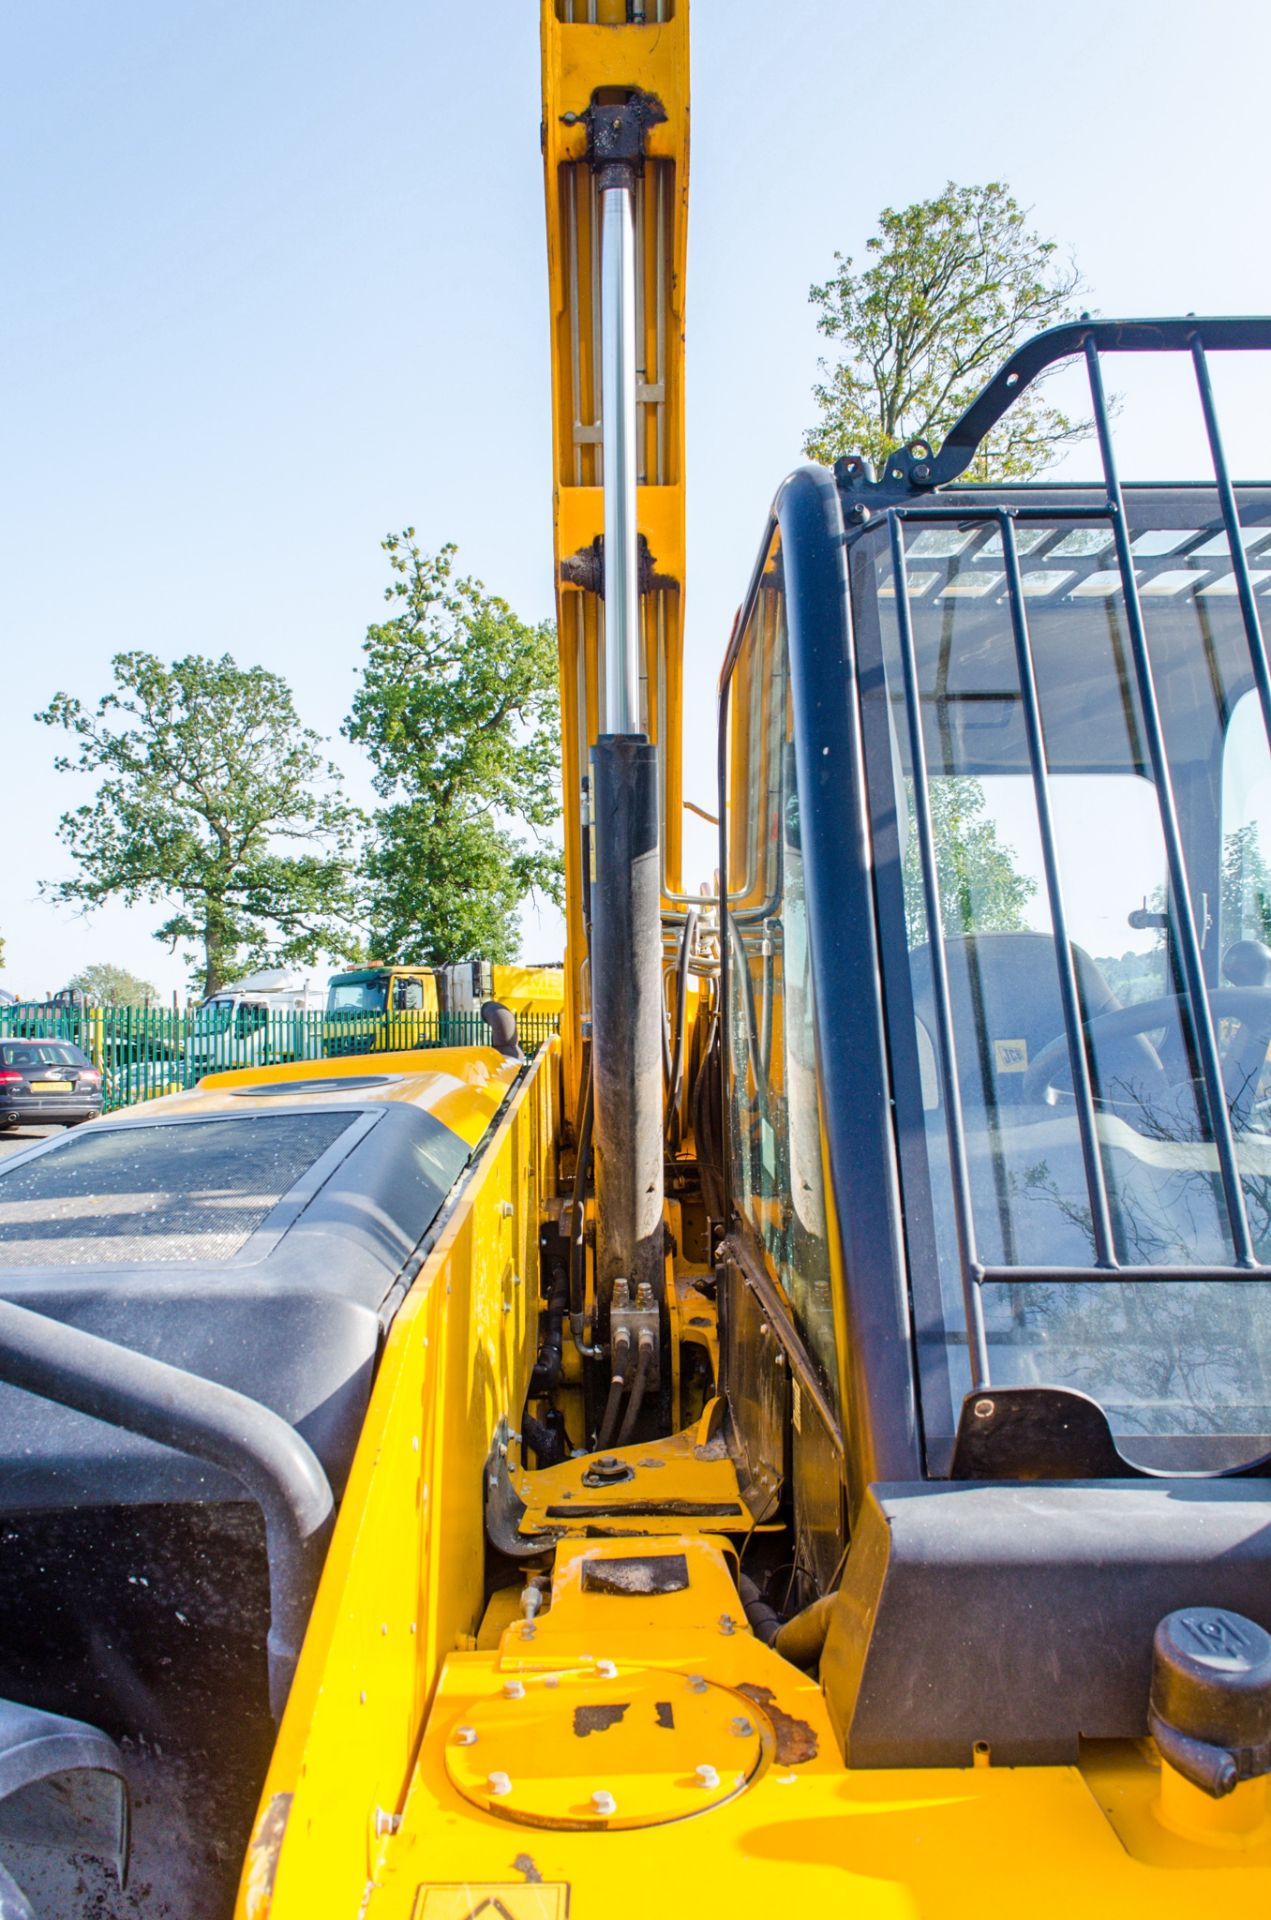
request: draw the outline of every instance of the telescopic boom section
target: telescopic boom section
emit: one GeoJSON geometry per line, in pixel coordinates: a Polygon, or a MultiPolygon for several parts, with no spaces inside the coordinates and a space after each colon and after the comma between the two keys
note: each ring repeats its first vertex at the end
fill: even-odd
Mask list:
{"type": "Polygon", "coordinates": [[[681,826],[681,661],[684,566],[683,300],[688,162],[688,0],[542,0],[543,138],[552,329],[554,523],[561,680],[567,917],[564,1042],[566,1107],[576,1118],[596,994],[594,932],[587,927],[600,851],[583,841],[592,806],[592,750],[600,735],[644,736],[655,749],[660,850],[654,891],[662,908],[679,907],[681,826]]]}

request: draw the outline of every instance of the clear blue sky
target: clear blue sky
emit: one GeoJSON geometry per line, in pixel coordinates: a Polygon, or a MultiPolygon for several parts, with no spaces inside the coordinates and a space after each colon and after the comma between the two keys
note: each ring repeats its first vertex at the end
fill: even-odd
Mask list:
{"type": "MultiPolygon", "coordinates": [[[[84,923],[35,900],[39,881],[69,870],[53,828],[81,785],[52,771],[55,736],[29,718],[59,687],[95,699],[116,650],[229,652],[288,674],[307,722],[335,737],[384,577],[381,534],[411,522],[429,545],[457,539],[463,563],[532,619],[552,612],[546,291],[539,149],[537,6],[524,0],[442,7],[437,0],[109,0],[43,0],[5,11],[2,98],[4,470],[0,520],[2,683],[0,930],[7,942],[6,986],[42,992],[94,957],[130,965],[170,992],[185,972],[149,935],[160,911],[111,909],[84,923]]],[[[1268,310],[1265,134],[1271,10],[1253,0],[1078,0],[1061,11],[1007,1],[874,8],[839,0],[695,0],[689,289],[689,724],[696,741],[713,727],[714,672],[773,489],[798,456],[818,350],[806,291],[839,249],[859,252],[880,206],[927,196],[946,181],[1007,180],[1046,232],[1073,248],[1102,312],[1268,310]]],[[[692,753],[685,790],[709,806],[712,756],[692,753]]],[[[1169,444],[1148,419],[1141,442],[1145,466],[1170,467],[1169,444]]],[[[359,756],[337,743],[356,798],[371,798],[359,756]]],[[[551,919],[526,934],[534,958],[560,947],[551,919]]],[[[1268,465],[1252,421],[1245,464],[1268,465]]],[[[1268,419],[1266,383],[1243,391],[1268,419]]]]}

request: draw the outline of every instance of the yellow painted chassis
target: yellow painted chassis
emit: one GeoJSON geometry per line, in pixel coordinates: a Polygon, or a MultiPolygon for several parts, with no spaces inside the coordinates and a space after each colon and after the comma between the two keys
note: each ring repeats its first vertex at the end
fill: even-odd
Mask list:
{"type": "MultiPolygon", "coordinates": [[[[527,1648],[512,1610],[496,1608],[478,1646],[484,1603],[483,1475],[492,1434],[517,1424],[535,1348],[539,1203],[554,1188],[559,1122],[559,1047],[549,1044],[525,1073],[391,1330],[267,1781],[236,1912],[239,1920],[465,1920],[489,1898],[513,1920],[666,1913],[729,1916],[832,1913],[858,1920],[983,1920],[983,1915],[1184,1917],[1271,1912],[1271,1839],[1199,1845],[1168,1833],[1153,1813],[1158,1775],[1136,1747],[1106,1749],[1081,1768],[849,1771],[842,1764],[818,1686],[757,1641],[742,1621],[731,1580],[738,1541],[700,1527],[647,1535],[648,1549],[684,1551],[692,1574],[688,1592],[633,1609],[631,1600],[579,1594],[577,1557],[615,1549],[580,1532],[558,1549],[551,1606],[527,1648]],[[619,1680],[656,1670],[680,1688],[694,1675],[734,1692],[769,1741],[762,1765],[745,1790],[702,1812],[625,1832],[522,1825],[477,1808],[454,1788],[448,1759],[457,1727],[515,1678],[596,1671],[602,1658],[613,1661],[619,1680]],[[816,1752],[782,1758],[781,1728],[800,1725],[816,1752]],[[771,1712],[753,1703],[767,1688],[771,1712]]],[[[548,1779],[580,1764],[546,1740],[535,1762],[548,1779]]],[[[667,1493],[691,1491],[704,1471],[684,1448],[667,1493]]],[[[508,1453],[517,1487],[533,1486],[513,1442],[508,1453]]],[[[712,1491],[732,1468],[711,1448],[712,1491]]],[[[596,1778],[604,1769],[594,1743],[586,1760],[596,1778]]]]}

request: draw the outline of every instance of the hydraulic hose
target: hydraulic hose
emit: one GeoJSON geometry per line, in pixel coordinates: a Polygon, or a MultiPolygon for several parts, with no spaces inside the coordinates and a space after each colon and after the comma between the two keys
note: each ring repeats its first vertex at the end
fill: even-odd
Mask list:
{"type": "Polygon", "coordinates": [[[743,1609],[746,1619],[757,1639],[766,1645],[773,1645],[782,1626],[781,1617],[762,1594],[758,1586],[749,1576],[742,1574],[738,1583],[743,1609]]]}
{"type": "Polygon", "coordinates": [[[596,1442],[596,1451],[603,1451],[611,1444],[625,1388],[625,1373],[630,1343],[629,1331],[624,1327],[618,1329],[613,1342],[613,1370],[607,1399],[596,1442]]]}
{"type": "Polygon", "coordinates": [[[589,1070],[585,1085],[579,1127],[571,1202],[571,1226],[569,1250],[569,1309],[576,1340],[580,1343],[584,1308],[585,1234],[585,1204],[586,1168],[591,1146],[593,1115],[593,1076],[589,1070]]]}
{"type": "Polygon", "coordinates": [[[779,1655],[801,1669],[812,1670],[821,1657],[838,1594],[836,1590],[822,1595],[799,1613],[780,1625],[773,1642],[779,1655]]]}
{"type": "Polygon", "coordinates": [[[619,1446],[625,1445],[631,1440],[646,1391],[654,1354],[654,1341],[651,1333],[646,1329],[639,1334],[637,1365],[630,1398],[617,1440],[619,1446]]]}
{"type": "Polygon", "coordinates": [[[675,1030],[666,1109],[666,1127],[669,1135],[677,1124],[683,1078],[689,968],[699,914],[695,907],[687,912],[681,939],[677,971],[675,1030]]]}

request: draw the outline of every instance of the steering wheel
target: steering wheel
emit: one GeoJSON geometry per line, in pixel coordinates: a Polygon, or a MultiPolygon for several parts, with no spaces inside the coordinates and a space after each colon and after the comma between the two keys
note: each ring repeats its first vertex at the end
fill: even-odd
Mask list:
{"type": "MultiPolygon", "coordinates": [[[[1258,1102],[1258,1083],[1271,1041],[1271,986],[1241,986],[1218,987],[1208,991],[1208,1003],[1213,1020],[1234,1019],[1241,1023],[1228,1044],[1223,1061],[1224,1078],[1233,1124],[1247,1126],[1258,1102]]],[[[1103,1013],[1082,1023],[1097,1061],[1103,1046],[1174,1025],[1186,1003],[1183,996],[1172,993],[1103,1013]]],[[[1055,1085],[1059,1069],[1071,1070],[1066,1031],[1047,1043],[1031,1060],[1021,1089],[1024,1101],[1041,1102],[1055,1085]]],[[[1095,1105],[1110,1103],[1106,1093],[1095,1105]]]]}

